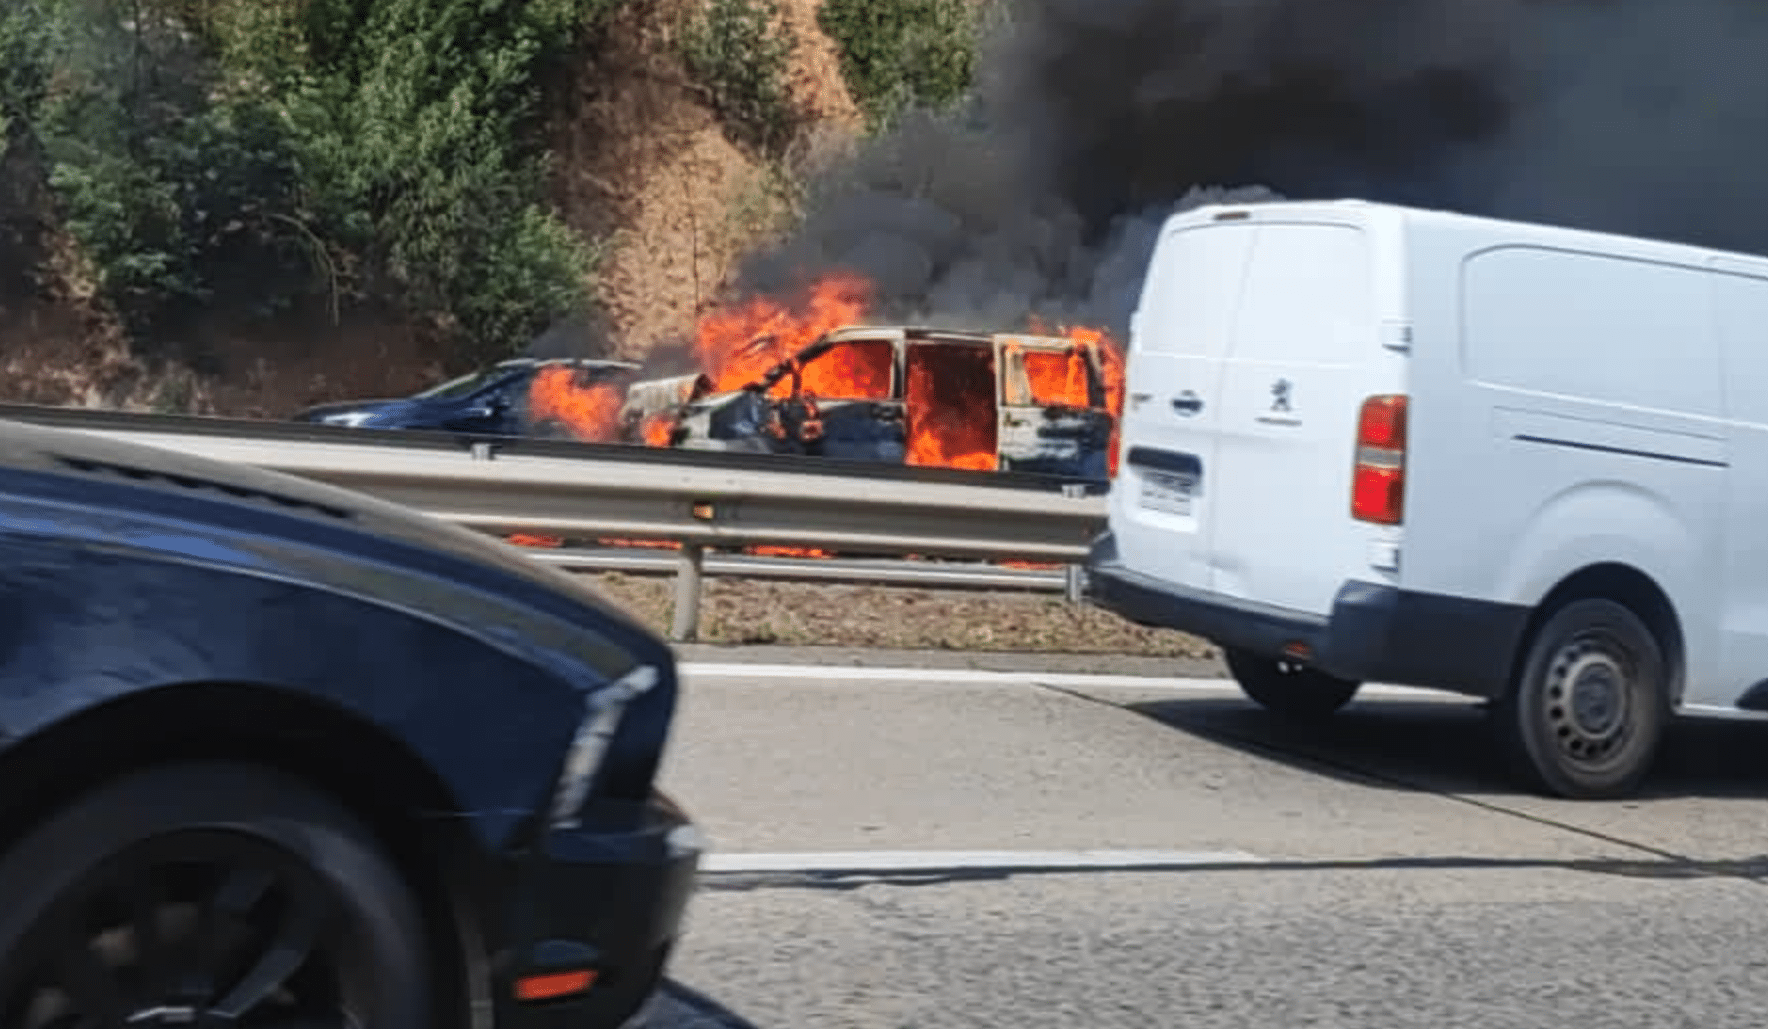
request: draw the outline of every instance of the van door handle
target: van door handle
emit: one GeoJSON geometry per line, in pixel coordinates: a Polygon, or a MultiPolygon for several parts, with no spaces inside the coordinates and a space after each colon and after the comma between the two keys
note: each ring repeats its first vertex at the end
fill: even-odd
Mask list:
{"type": "Polygon", "coordinates": [[[1203,407],[1203,400],[1192,391],[1187,390],[1171,401],[1172,409],[1182,416],[1188,417],[1199,413],[1203,407]]]}

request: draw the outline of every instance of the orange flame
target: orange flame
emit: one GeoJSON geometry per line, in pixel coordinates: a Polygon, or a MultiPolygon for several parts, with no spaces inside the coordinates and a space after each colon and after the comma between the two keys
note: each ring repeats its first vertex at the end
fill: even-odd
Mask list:
{"type": "Polygon", "coordinates": [[[862,322],[872,299],[871,283],[857,275],[835,271],[816,279],[794,303],[763,297],[707,314],[698,323],[694,344],[696,356],[717,393],[742,388],[775,365],[835,329],[862,322]]]}
{"type": "Polygon", "coordinates": [[[648,414],[640,423],[639,432],[645,446],[661,448],[670,446],[676,419],[666,412],[648,414]]]}
{"type": "Polygon", "coordinates": [[[599,538],[595,540],[597,546],[608,547],[679,550],[681,545],[677,542],[665,540],[638,540],[611,538],[599,538]]]}
{"type": "Polygon", "coordinates": [[[1087,327],[1075,327],[1064,330],[1063,335],[1081,345],[1096,350],[1100,357],[1106,396],[1106,407],[1115,417],[1121,416],[1125,381],[1123,356],[1117,345],[1104,330],[1087,327]]]}
{"type": "Polygon", "coordinates": [[[607,442],[616,438],[619,428],[619,417],[624,398],[618,385],[605,383],[582,387],[575,383],[576,370],[568,365],[551,365],[541,368],[531,381],[528,397],[531,421],[537,425],[551,419],[563,425],[579,440],[586,442],[607,442]]]}
{"type": "MultiPolygon", "coordinates": [[[[777,545],[755,545],[743,548],[743,552],[758,556],[767,556],[826,559],[836,557],[835,552],[823,549],[796,547],[777,545]]],[[[611,538],[598,538],[593,541],[598,547],[617,548],[679,550],[681,545],[676,541],[611,538]]],[[[559,548],[564,546],[565,541],[558,537],[533,534],[514,534],[505,538],[507,542],[521,546],[543,548],[559,548]]]]}
{"type": "MultiPolygon", "coordinates": [[[[760,297],[717,309],[699,319],[693,350],[714,392],[728,392],[750,384],[771,368],[837,329],[865,324],[875,289],[868,280],[849,271],[832,271],[815,279],[796,297],[760,297]]],[[[986,470],[996,469],[998,427],[992,418],[995,374],[992,355],[969,347],[930,345],[911,347],[905,385],[908,464],[986,470]]],[[[1123,353],[1104,329],[1071,326],[1052,333],[1034,316],[1027,321],[1033,334],[1065,337],[1078,345],[1070,354],[1025,352],[1025,367],[1036,404],[1051,406],[1091,407],[1087,353],[1096,353],[1103,380],[1106,408],[1116,420],[1121,418],[1124,390],[1123,353]]],[[[890,350],[886,344],[857,341],[803,366],[798,389],[819,398],[884,399],[890,394],[890,350]]],[[[670,420],[655,415],[639,427],[647,446],[669,446],[670,420]]],[[[1116,472],[1118,430],[1114,423],[1108,465],[1111,476],[1116,472]]],[[[769,392],[784,397],[794,388],[788,375],[769,392]]]]}
{"type": "Polygon", "coordinates": [[[931,343],[909,348],[905,398],[906,464],[943,467],[993,471],[998,465],[998,427],[994,408],[995,380],[994,355],[990,350],[972,346],[931,343]]]}
{"type": "Polygon", "coordinates": [[[1126,378],[1124,356],[1113,340],[1102,330],[1084,327],[1069,328],[1064,334],[1081,345],[1095,350],[1099,357],[1105,395],[1105,404],[1113,419],[1108,455],[1108,476],[1114,479],[1117,472],[1118,456],[1126,378]]]}
{"type": "Polygon", "coordinates": [[[895,347],[887,340],[857,340],[829,351],[801,369],[803,392],[817,397],[859,400],[887,400],[891,394],[895,347]]]}
{"type": "Polygon", "coordinates": [[[1078,347],[1065,353],[1034,351],[1022,352],[1021,357],[1032,394],[1032,401],[1041,406],[1089,407],[1090,403],[1086,360],[1083,351],[1078,347]]]}
{"type": "Polygon", "coordinates": [[[834,552],[818,548],[805,548],[775,545],[756,545],[745,548],[745,552],[757,556],[766,556],[827,559],[835,557],[834,552]]]}

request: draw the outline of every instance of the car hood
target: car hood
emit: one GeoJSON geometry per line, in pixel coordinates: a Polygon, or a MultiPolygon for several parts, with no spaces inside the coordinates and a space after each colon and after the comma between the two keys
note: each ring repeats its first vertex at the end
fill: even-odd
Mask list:
{"type": "Polygon", "coordinates": [[[545,604],[559,617],[559,599],[583,613],[598,613],[625,643],[642,653],[651,650],[652,634],[600,594],[567,573],[546,566],[523,555],[519,549],[481,533],[449,524],[370,495],[291,475],[72,430],[0,419],[0,469],[51,475],[64,479],[104,476],[198,501],[183,518],[200,520],[201,500],[237,506],[240,497],[270,500],[285,518],[263,520],[263,531],[301,545],[299,530],[274,528],[289,525],[286,515],[307,515],[330,532],[355,530],[348,551],[361,561],[399,562],[383,541],[390,541],[496,572],[507,584],[502,590],[515,603],[545,604]]]}

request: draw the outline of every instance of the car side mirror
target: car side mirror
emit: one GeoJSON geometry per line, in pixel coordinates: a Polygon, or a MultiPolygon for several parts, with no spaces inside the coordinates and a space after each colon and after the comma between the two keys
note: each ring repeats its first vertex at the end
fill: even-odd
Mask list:
{"type": "Polygon", "coordinates": [[[504,397],[494,397],[480,403],[466,411],[469,418],[492,418],[501,416],[509,410],[511,405],[509,400],[504,397]]]}

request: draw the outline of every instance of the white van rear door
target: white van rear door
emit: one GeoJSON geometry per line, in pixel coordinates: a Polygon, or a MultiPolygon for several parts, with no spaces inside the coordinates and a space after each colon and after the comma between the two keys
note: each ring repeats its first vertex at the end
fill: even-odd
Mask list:
{"type": "Polygon", "coordinates": [[[1219,386],[1254,230],[1238,222],[1166,229],[1151,262],[1130,336],[1119,470],[1110,495],[1111,528],[1124,565],[1165,582],[1200,589],[1210,588],[1209,533],[1217,470],[1215,438],[1219,417],[1219,386]]]}
{"type": "Polygon", "coordinates": [[[1303,612],[1326,614],[1342,582],[1369,568],[1371,528],[1350,516],[1357,425],[1362,399],[1402,380],[1401,356],[1383,348],[1377,315],[1371,236],[1355,224],[1261,222],[1245,273],[1245,284],[1223,370],[1213,486],[1213,589],[1224,594],[1303,612]]]}

